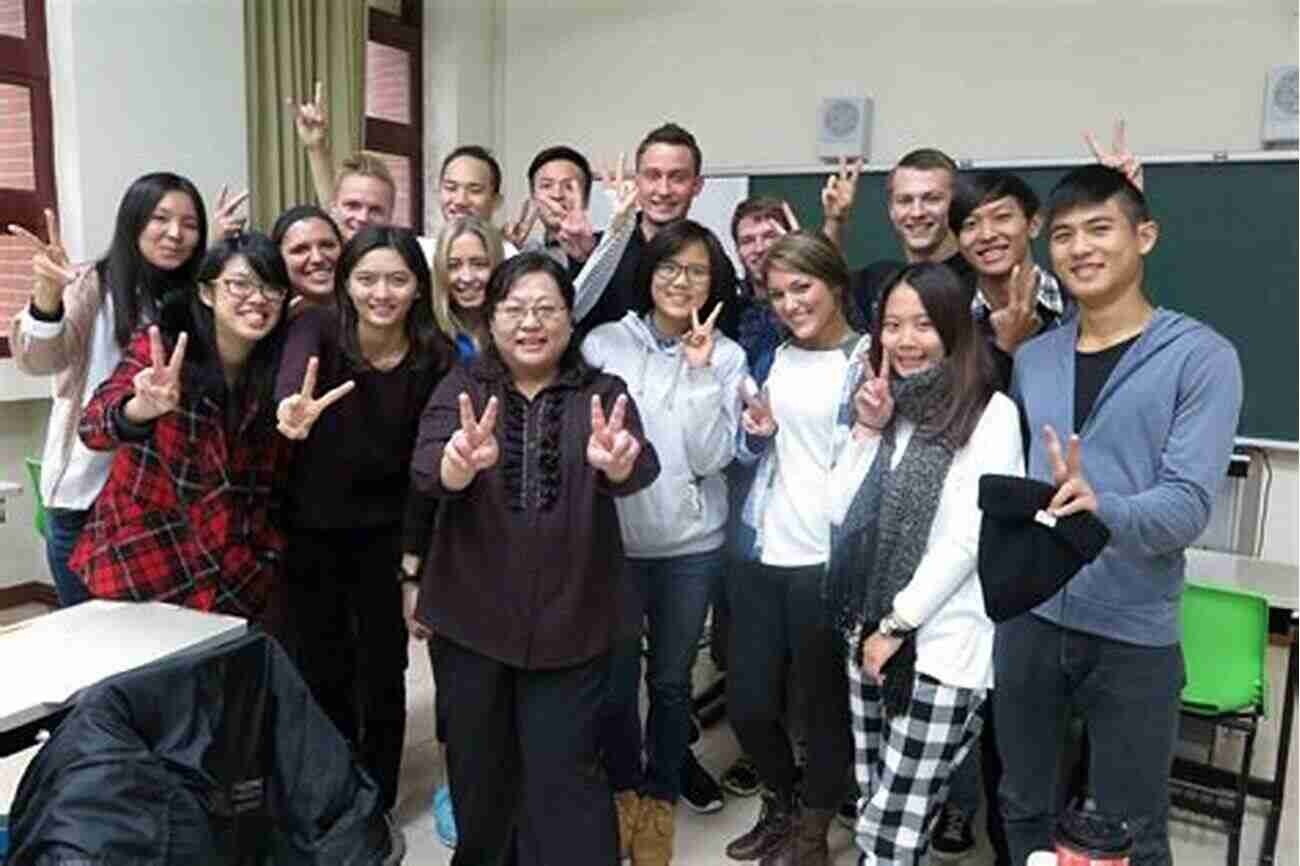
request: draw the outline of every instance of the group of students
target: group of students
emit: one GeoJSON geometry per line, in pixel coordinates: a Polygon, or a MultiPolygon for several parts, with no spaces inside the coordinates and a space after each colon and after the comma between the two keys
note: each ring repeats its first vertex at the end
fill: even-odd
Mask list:
{"type": "Polygon", "coordinates": [[[961,171],[939,150],[912,151],[889,172],[886,207],[904,256],[851,272],[838,238],[854,204],[859,164],[846,164],[826,181],[821,231],[802,231],[784,202],[756,197],[738,205],[731,226],[744,273],[688,211],[704,182],[698,142],[676,123],[653,129],[639,145],[630,181],[619,164],[603,178],[615,215],[603,233],[586,219],[594,172],[576,149],[548,147],[527,168],[530,196],[519,219],[495,226],[503,173],[485,148],[457,147],[439,170],[442,228],[434,239],[389,226],[396,188],[382,161],[363,153],[332,165],[318,99],[296,112],[322,204],[290,207],[266,235],[246,230],[224,202],[210,231],[201,197],[188,180],[168,172],[142,176],[125,193],[108,254],[88,267],[71,264],[49,214],[46,240],[11,226],[33,251],[33,297],[13,323],[13,354],[24,371],[57,376],[40,486],[49,512],[48,557],[60,598],[156,599],[250,617],[276,635],[393,807],[405,732],[408,636],[428,641],[449,784],[436,798],[455,822],[455,864],[666,864],[672,859],[675,806],[690,757],[691,672],[710,607],[727,666],[727,716],[763,791],[756,825],[725,848],[732,859],[805,866],[828,863],[828,825],[847,798],[864,862],[915,864],[953,825],[961,849],[985,779],[990,835],[1001,866],[1047,846],[1058,800],[1058,755],[1071,714],[1083,715],[1091,739],[1089,781],[1098,809],[1124,816],[1135,836],[1134,863],[1168,863],[1167,788],[1182,677],[1177,614],[1185,548],[1203,529],[1230,452],[1242,391],[1235,350],[1208,326],[1152,304],[1142,264],[1159,236],[1141,188],[1141,167],[1121,144],[1060,180],[1045,203],[1014,173],[961,171]],[[986,613],[977,568],[980,476],[1025,474],[1054,485],[1053,515],[1093,512],[1111,531],[1110,545],[1047,603],[996,628],[986,613]],[[1046,229],[1052,269],[1034,263],[1030,240],[1046,229]],[[643,653],[650,715],[639,714],[643,653]]]}

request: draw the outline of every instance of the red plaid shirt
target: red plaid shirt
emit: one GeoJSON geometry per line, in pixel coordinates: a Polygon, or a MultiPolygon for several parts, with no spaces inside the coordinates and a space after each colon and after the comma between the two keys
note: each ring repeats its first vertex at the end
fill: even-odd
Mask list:
{"type": "Polygon", "coordinates": [[[122,439],[113,417],[133,393],[133,376],[151,363],[148,334],[138,331],[113,374],[98,387],[81,416],[80,435],[88,449],[117,451],[107,480],[69,562],[94,596],[130,600],[155,600],[256,618],[263,612],[273,580],[277,580],[286,540],[273,518],[290,449],[273,426],[260,431],[250,427],[253,411],[246,413],[237,436],[226,433],[222,408],[210,398],[184,396],[178,409],[155,420],[151,436],[138,442],[122,439]]]}

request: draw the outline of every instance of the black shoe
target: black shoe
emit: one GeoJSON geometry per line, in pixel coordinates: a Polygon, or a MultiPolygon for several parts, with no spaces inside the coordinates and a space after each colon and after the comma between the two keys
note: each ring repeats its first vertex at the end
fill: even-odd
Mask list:
{"type": "Polygon", "coordinates": [[[975,843],[970,820],[962,811],[948,802],[939,816],[931,842],[932,851],[937,858],[953,860],[964,857],[973,851],[975,843]]]}
{"type": "Polygon", "coordinates": [[[756,769],[751,759],[743,754],[721,777],[721,785],[727,791],[738,796],[747,797],[755,795],[759,790],[761,782],[756,769]]]}
{"type": "Polygon", "coordinates": [[[729,858],[743,861],[756,860],[771,856],[790,846],[793,840],[797,817],[793,797],[782,798],[765,791],[762,795],[762,805],[758,819],[753,828],[727,845],[726,853],[729,858]]]}
{"type": "Polygon", "coordinates": [[[681,799],[695,812],[705,814],[720,811],[724,805],[724,796],[722,790],[710,774],[700,765],[693,752],[688,750],[681,770],[681,799]]]}

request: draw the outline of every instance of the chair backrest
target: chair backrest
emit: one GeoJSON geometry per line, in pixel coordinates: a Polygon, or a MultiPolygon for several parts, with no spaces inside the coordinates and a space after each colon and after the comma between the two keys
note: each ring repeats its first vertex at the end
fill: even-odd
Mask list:
{"type": "Polygon", "coordinates": [[[43,538],[47,536],[47,518],[42,496],[40,479],[42,465],[40,460],[33,458],[26,458],[25,463],[31,483],[35,505],[34,518],[34,527],[37,534],[43,538]]]}
{"type": "Polygon", "coordinates": [[[1268,622],[1268,601],[1254,593],[1188,582],[1183,597],[1183,650],[1187,680],[1182,693],[1185,709],[1203,713],[1226,713],[1254,709],[1262,713],[1265,707],[1268,622]]]}

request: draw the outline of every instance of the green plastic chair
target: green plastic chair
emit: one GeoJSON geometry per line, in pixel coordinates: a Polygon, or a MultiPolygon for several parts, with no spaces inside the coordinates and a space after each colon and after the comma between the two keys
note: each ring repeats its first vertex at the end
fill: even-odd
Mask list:
{"type": "Polygon", "coordinates": [[[1189,582],[1183,597],[1183,652],[1187,680],[1181,695],[1183,715],[1209,722],[1214,727],[1204,762],[1179,757],[1174,763],[1170,789],[1172,804],[1224,823],[1228,837],[1227,865],[1237,866],[1249,775],[1258,720],[1265,715],[1267,700],[1267,650],[1269,611],[1267,599],[1254,593],[1189,582]],[[1223,728],[1236,730],[1245,735],[1241,765],[1233,771],[1220,768],[1213,762],[1218,731],[1223,728]]]}
{"type": "Polygon", "coordinates": [[[36,533],[44,539],[47,534],[47,517],[42,497],[40,480],[41,470],[41,461],[34,458],[26,458],[25,463],[32,486],[33,495],[35,503],[34,526],[36,533]]]}

